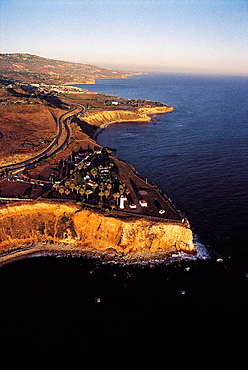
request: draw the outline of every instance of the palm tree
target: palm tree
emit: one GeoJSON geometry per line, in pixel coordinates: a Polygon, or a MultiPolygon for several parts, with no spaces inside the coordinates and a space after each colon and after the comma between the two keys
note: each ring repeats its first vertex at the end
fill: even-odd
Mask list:
{"type": "Polygon", "coordinates": [[[90,193],[91,195],[93,193],[92,190],[88,189],[86,189],[85,193],[88,201],[88,197],[90,193]]]}
{"type": "Polygon", "coordinates": [[[60,186],[58,192],[59,190],[59,192],[61,195],[64,194],[65,190],[66,189],[62,186],[60,186]]]}
{"type": "Polygon", "coordinates": [[[104,189],[105,183],[103,181],[99,183],[99,189],[104,189]]]}
{"type": "Polygon", "coordinates": [[[119,192],[115,192],[114,194],[113,192],[113,196],[116,200],[116,204],[118,205],[118,198],[120,197],[120,193],[119,192]]]}
{"type": "Polygon", "coordinates": [[[85,188],[81,186],[79,190],[80,195],[83,196],[85,193],[85,188]]]}
{"type": "Polygon", "coordinates": [[[130,190],[127,188],[125,191],[126,195],[129,195],[130,194],[130,190]]]}
{"type": "Polygon", "coordinates": [[[90,172],[92,174],[94,178],[97,176],[98,172],[97,168],[92,168],[90,172]]]}
{"type": "Polygon", "coordinates": [[[104,192],[105,197],[106,197],[107,199],[110,194],[110,190],[109,189],[105,189],[104,192]]]}
{"type": "Polygon", "coordinates": [[[75,188],[75,189],[78,195],[80,189],[80,185],[76,185],[75,188]]]}
{"type": "Polygon", "coordinates": [[[122,184],[120,184],[119,187],[119,193],[122,194],[124,193],[125,186],[122,184]]]}
{"type": "Polygon", "coordinates": [[[70,194],[70,189],[68,188],[66,188],[65,191],[64,191],[67,196],[70,194]]]}
{"type": "Polygon", "coordinates": [[[70,182],[70,188],[72,191],[73,193],[73,189],[74,190],[76,185],[72,182],[71,184],[70,182]]]}
{"type": "Polygon", "coordinates": [[[112,185],[109,181],[109,183],[107,183],[107,189],[110,191],[112,189],[112,185]]]}
{"type": "Polygon", "coordinates": [[[98,194],[100,197],[101,202],[102,202],[102,198],[104,194],[103,188],[102,190],[101,188],[98,194]]]}

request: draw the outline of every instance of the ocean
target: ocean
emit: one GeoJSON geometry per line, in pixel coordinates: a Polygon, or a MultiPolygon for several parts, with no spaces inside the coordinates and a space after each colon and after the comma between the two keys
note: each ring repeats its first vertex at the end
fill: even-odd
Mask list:
{"type": "MultiPolygon", "coordinates": [[[[49,331],[49,341],[56,337],[57,333],[66,333],[67,340],[77,335],[84,341],[83,350],[86,357],[92,348],[98,350],[107,347],[111,352],[110,357],[105,350],[98,361],[109,361],[118,353],[123,363],[142,364],[144,369],[149,368],[149,351],[154,345],[166,362],[173,352],[174,368],[184,368],[183,364],[197,364],[197,368],[208,360],[214,369],[233,352],[236,344],[241,348],[247,334],[248,290],[248,175],[247,78],[239,76],[226,76],[175,74],[148,74],[121,79],[97,80],[96,85],[79,85],[91,91],[111,94],[129,99],[147,99],[171,105],[176,109],[172,112],[154,117],[157,122],[141,123],[118,123],[108,126],[97,138],[98,144],[117,149],[116,154],[119,158],[133,164],[139,174],[157,185],[189,219],[198,251],[197,257],[179,255],[167,260],[128,265],[108,262],[103,263],[95,259],[41,257],[18,261],[1,267],[0,272],[3,317],[7,318],[5,332],[12,338],[25,328],[31,336],[49,331]],[[33,315],[34,311],[39,313],[39,320],[33,315]],[[205,361],[200,363],[199,358],[205,361]]],[[[236,358],[236,369],[245,368],[240,356],[236,358]]],[[[92,368],[97,368],[97,357],[92,356],[92,368]]]]}

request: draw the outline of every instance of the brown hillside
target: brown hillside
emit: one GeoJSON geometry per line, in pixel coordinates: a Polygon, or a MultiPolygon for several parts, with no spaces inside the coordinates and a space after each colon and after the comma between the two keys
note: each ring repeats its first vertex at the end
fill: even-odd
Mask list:
{"type": "Polygon", "coordinates": [[[39,152],[44,149],[56,134],[56,123],[52,115],[49,110],[49,108],[42,104],[19,104],[11,103],[8,105],[0,105],[1,128],[0,129],[0,166],[24,160],[28,158],[33,154],[39,152]]]}
{"type": "Polygon", "coordinates": [[[29,54],[0,54],[0,76],[3,78],[12,79],[22,81],[38,83],[55,84],[78,83],[94,83],[94,79],[99,78],[124,78],[138,73],[134,73],[121,71],[114,71],[91,65],[88,64],[76,63],[45,58],[29,54]]]}

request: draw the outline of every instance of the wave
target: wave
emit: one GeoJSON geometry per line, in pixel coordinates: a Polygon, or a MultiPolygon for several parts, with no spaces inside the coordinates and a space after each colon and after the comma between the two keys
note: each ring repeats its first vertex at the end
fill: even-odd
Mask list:
{"type": "Polygon", "coordinates": [[[211,258],[211,253],[205,245],[200,241],[198,236],[197,234],[193,234],[193,242],[196,248],[197,252],[196,256],[195,257],[199,259],[206,260],[211,258]]]}

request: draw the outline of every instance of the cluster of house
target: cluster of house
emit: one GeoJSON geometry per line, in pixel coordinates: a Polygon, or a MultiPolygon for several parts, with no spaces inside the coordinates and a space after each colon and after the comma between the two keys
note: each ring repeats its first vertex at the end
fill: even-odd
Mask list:
{"type": "MultiPolygon", "coordinates": [[[[38,93],[44,92],[42,93],[51,92],[62,93],[79,94],[83,94],[88,90],[74,86],[70,86],[50,85],[42,83],[34,83],[30,84],[26,83],[20,83],[16,82],[15,85],[19,86],[26,92],[31,93],[40,92],[38,93]]],[[[13,84],[9,84],[6,88],[13,88],[13,84]]]]}
{"type": "MultiPolygon", "coordinates": [[[[94,149],[90,149],[77,153],[75,157],[74,158],[73,162],[76,167],[83,163],[89,168],[92,164],[91,160],[93,155],[96,154],[100,155],[102,152],[102,148],[95,146],[94,149]]],[[[119,198],[119,208],[124,210],[125,206],[125,202],[128,202],[130,209],[136,209],[138,205],[129,200],[127,195],[121,194],[119,198]]],[[[99,186],[97,182],[93,180],[89,171],[84,178],[84,181],[85,179],[87,185],[92,188],[96,188],[99,186]]],[[[109,166],[105,165],[101,165],[99,166],[98,167],[98,173],[100,176],[103,175],[107,177],[109,177],[110,173],[110,169],[109,166]]],[[[138,204],[142,207],[147,207],[148,203],[144,199],[140,199],[138,204]]]]}

